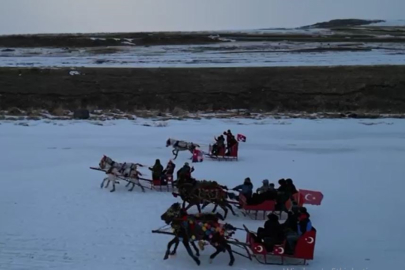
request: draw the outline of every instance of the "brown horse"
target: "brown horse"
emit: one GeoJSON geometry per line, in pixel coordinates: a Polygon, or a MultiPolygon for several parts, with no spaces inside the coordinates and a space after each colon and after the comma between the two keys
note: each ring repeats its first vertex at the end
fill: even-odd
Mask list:
{"type": "Polygon", "coordinates": [[[178,194],[173,193],[174,196],[180,195],[180,196],[183,201],[183,209],[188,202],[188,206],[184,209],[188,210],[193,206],[197,206],[199,214],[201,212],[201,204],[205,207],[211,203],[215,205],[214,212],[218,206],[224,210],[224,219],[226,218],[228,213],[228,208],[232,213],[233,215],[237,216],[229,202],[227,200],[227,194],[219,184],[214,181],[192,181],[192,183],[188,182],[184,183],[177,182],[178,194]]]}
{"type": "Polygon", "coordinates": [[[236,229],[231,225],[218,223],[218,216],[211,214],[202,214],[201,216],[189,215],[182,209],[180,203],[174,203],[160,218],[174,229],[175,238],[169,242],[167,248],[164,259],[167,259],[170,253],[170,249],[173,244],[176,244],[174,251],[170,254],[175,254],[180,238],[188,253],[197,264],[200,265],[200,260],[198,259],[199,253],[194,241],[206,241],[216,249],[216,250],[210,257],[211,262],[220,252],[228,251],[230,258],[229,266],[232,266],[235,260],[231,247],[226,238],[233,235],[236,229]],[[196,251],[196,255],[193,254],[190,247],[190,243],[196,251]]]}

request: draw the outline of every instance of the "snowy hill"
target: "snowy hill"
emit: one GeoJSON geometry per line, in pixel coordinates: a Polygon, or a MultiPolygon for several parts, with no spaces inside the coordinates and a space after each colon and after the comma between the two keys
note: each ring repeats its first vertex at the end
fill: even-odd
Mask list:
{"type": "Polygon", "coordinates": [[[379,26],[390,27],[394,27],[398,26],[403,27],[405,26],[405,20],[389,20],[387,21],[380,22],[376,23],[372,23],[368,25],[373,26],[379,26]]]}
{"type": "Polygon", "coordinates": [[[302,29],[319,28],[329,28],[348,27],[358,26],[369,25],[375,23],[383,23],[386,21],[382,20],[372,20],[352,19],[337,19],[329,21],[317,23],[315,24],[301,27],[302,29]]]}

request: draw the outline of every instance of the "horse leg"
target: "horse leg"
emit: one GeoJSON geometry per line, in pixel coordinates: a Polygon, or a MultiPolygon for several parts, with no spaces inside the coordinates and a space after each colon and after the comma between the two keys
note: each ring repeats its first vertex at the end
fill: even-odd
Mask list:
{"type": "Polygon", "coordinates": [[[199,213],[201,214],[201,210],[200,203],[197,203],[196,205],[199,213]]]}
{"type": "Polygon", "coordinates": [[[146,192],[145,191],[144,187],[140,184],[139,185],[141,188],[142,192],[146,192]]]}
{"type": "Polygon", "coordinates": [[[179,151],[175,149],[172,151],[172,152],[175,157],[174,156],[174,160],[177,158],[178,154],[179,151]]]}
{"type": "Polygon", "coordinates": [[[110,180],[108,178],[107,182],[107,186],[106,184],[105,188],[109,188],[108,187],[110,183],[110,180]]]}
{"type": "Polygon", "coordinates": [[[183,244],[185,247],[189,255],[197,264],[198,265],[200,265],[200,260],[195,256],[194,255],[192,252],[191,248],[189,244],[188,238],[187,237],[183,239],[183,244]]]}
{"type": "Polygon", "coordinates": [[[113,187],[110,191],[110,192],[114,192],[115,190],[115,181],[113,181],[112,185],[113,187]]]}
{"type": "Polygon", "coordinates": [[[128,187],[130,185],[131,181],[128,181],[128,182],[125,187],[128,187]]]}
{"type": "Polygon", "coordinates": [[[205,202],[205,204],[204,202],[201,209],[203,210],[208,204],[209,206],[209,202],[205,202]]]}
{"type": "Polygon", "coordinates": [[[212,212],[216,212],[218,205],[219,204],[215,204],[214,208],[212,212]]]}
{"type": "Polygon", "coordinates": [[[210,262],[209,260],[210,264],[211,264],[214,258],[222,251],[219,247],[215,246],[213,247],[217,250],[210,256],[210,262]]]}
{"type": "Polygon", "coordinates": [[[231,210],[231,212],[234,216],[238,216],[234,211],[232,205],[228,203],[226,203],[225,206],[231,210]]]}
{"type": "Polygon", "coordinates": [[[232,266],[234,263],[235,259],[232,252],[231,246],[227,243],[225,243],[225,248],[228,252],[230,256],[230,259],[229,266],[232,266]]]}
{"type": "Polygon", "coordinates": [[[107,179],[108,178],[104,178],[101,184],[100,188],[103,188],[104,184],[107,179]]]}
{"type": "Polygon", "coordinates": [[[174,239],[173,239],[168,243],[166,252],[164,258],[164,260],[167,260],[169,256],[170,252],[170,249],[173,244],[176,244],[176,248],[175,248],[176,250],[179,240],[176,236],[174,239]]]}
{"type": "Polygon", "coordinates": [[[190,203],[189,204],[185,209],[185,211],[189,210],[193,205],[194,207],[194,204],[190,203]]]}
{"type": "Polygon", "coordinates": [[[177,240],[175,244],[175,246],[172,252],[170,252],[170,255],[175,255],[180,242],[177,237],[177,240]]]}
{"type": "Polygon", "coordinates": [[[135,183],[131,182],[130,182],[132,185],[132,187],[128,190],[132,192],[135,186],[135,183]]]}
{"type": "Polygon", "coordinates": [[[224,211],[224,219],[226,219],[228,212],[228,208],[227,210],[226,206],[222,205],[220,205],[221,209],[225,210],[224,211]]]}
{"type": "Polygon", "coordinates": [[[193,240],[191,243],[191,244],[194,249],[196,253],[196,256],[199,257],[200,256],[199,251],[199,250],[195,244],[193,240]]]}

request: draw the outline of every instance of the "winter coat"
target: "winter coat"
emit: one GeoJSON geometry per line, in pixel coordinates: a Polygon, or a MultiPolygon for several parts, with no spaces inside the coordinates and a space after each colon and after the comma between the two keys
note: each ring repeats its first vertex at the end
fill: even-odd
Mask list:
{"type": "Polygon", "coordinates": [[[243,184],[241,185],[240,185],[234,188],[233,190],[238,191],[244,195],[247,199],[251,197],[253,192],[253,185],[251,184],[243,184]]]}
{"type": "Polygon", "coordinates": [[[259,194],[267,192],[269,189],[269,184],[264,184],[259,188],[258,188],[256,192],[259,194]]]}
{"type": "Polygon", "coordinates": [[[233,135],[232,135],[229,137],[228,135],[227,140],[227,146],[230,148],[237,143],[237,141],[233,135]]]}
{"type": "Polygon", "coordinates": [[[294,184],[286,184],[285,189],[288,195],[289,193],[290,197],[292,195],[298,193],[298,192],[294,184]]]}
{"type": "Polygon", "coordinates": [[[301,235],[308,231],[310,231],[312,228],[312,224],[309,218],[310,215],[307,213],[303,213],[299,216],[298,220],[299,220],[298,224],[297,229],[298,234],[301,235]]]}
{"type": "Polygon", "coordinates": [[[261,235],[258,236],[261,238],[271,238],[273,243],[281,243],[283,240],[283,235],[282,226],[279,222],[277,217],[273,218],[271,217],[266,221],[264,225],[264,229],[261,231],[261,235]]]}
{"type": "Polygon", "coordinates": [[[277,198],[277,191],[275,189],[271,189],[269,188],[268,190],[263,193],[263,194],[265,198],[265,200],[276,200],[277,198]]]}
{"type": "Polygon", "coordinates": [[[290,212],[289,211],[287,220],[282,225],[285,232],[288,231],[292,231],[297,232],[298,216],[298,214],[290,212]]]}
{"type": "Polygon", "coordinates": [[[181,179],[186,178],[187,178],[187,179],[191,177],[191,173],[195,170],[190,168],[190,166],[186,165],[185,165],[177,172],[177,175],[178,179],[183,178],[181,179]]]}
{"type": "Polygon", "coordinates": [[[283,204],[291,197],[291,195],[288,191],[286,186],[284,185],[282,186],[280,186],[277,191],[277,202],[283,204]]]}
{"type": "Polygon", "coordinates": [[[225,144],[225,140],[223,136],[222,135],[220,136],[216,139],[217,145],[219,147],[223,147],[225,144]]]}
{"type": "Polygon", "coordinates": [[[163,166],[159,163],[155,163],[155,164],[152,168],[148,168],[151,169],[152,173],[152,177],[154,180],[159,179],[161,178],[163,171],[163,166]]]}
{"type": "Polygon", "coordinates": [[[176,165],[173,163],[168,163],[168,164],[165,170],[164,171],[165,174],[169,175],[173,175],[174,173],[174,172],[176,165]]]}

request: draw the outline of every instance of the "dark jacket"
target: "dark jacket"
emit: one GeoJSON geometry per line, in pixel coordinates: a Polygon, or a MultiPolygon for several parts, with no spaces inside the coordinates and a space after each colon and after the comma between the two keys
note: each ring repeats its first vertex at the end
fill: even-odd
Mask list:
{"type": "Polygon", "coordinates": [[[309,218],[310,215],[307,213],[302,213],[298,218],[299,224],[298,222],[297,231],[299,235],[301,235],[308,231],[310,231],[312,228],[312,224],[309,218]]]}
{"type": "Polygon", "coordinates": [[[222,135],[220,136],[219,137],[215,139],[217,143],[217,146],[220,147],[224,147],[225,143],[225,140],[223,136],[222,135]]]}
{"type": "Polygon", "coordinates": [[[174,173],[174,172],[176,165],[173,163],[168,163],[168,164],[164,171],[162,172],[165,174],[169,175],[173,175],[174,173]]]}
{"type": "Polygon", "coordinates": [[[292,195],[298,193],[298,192],[294,184],[288,184],[288,182],[285,186],[285,189],[288,195],[289,193],[290,197],[292,195]]]}
{"type": "Polygon", "coordinates": [[[274,242],[279,243],[281,243],[283,240],[283,234],[282,227],[278,220],[274,219],[270,219],[266,221],[264,227],[263,235],[260,236],[263,238],[271,238],[274,242]]]}
{"type": "Polygon", "coordinates": [[[156,180],[161,178],[163,171],[163,166],[159,163],[161,162],[156,162],[152,168],[148,168],[152,171],[152,176],[153,180],[156,180]]]}
{"type": "Polygon", "coordinates": [[[278,196],[277,194],[277,202],[283,204],[291,197],[291,195],[288,191],[287,187],[285,184],[281,186],[277,189],[278,196]]]}
{"type": "Polygon", "coordinates": [[[227,144],[229,148],[230,148],[236,144],[237,144],[237,141],[233,135],[232,134],[231,138],[227,139],[227,144]]]}
{"type": "Polygon", "coordinates": [[[191,178],[191,174],[194,170],[194,168],[191,169],[190,166],[186,165],[183,166],[183,167],[178,170],[177,175],[178,179],[187,179],[191,178]]]}
{"type": "Polygon", "coordinates": [[[289,212],[287,220],[282,224],[284,232],[288,231],[292,231],[297,232],[298,217],[298,213],[289,212]]]}
{"type": "Polygon", "coordinates": [[[274,189],[269,189],[263,194],[266,201],[267,200],[276,200],[277,198],[277,191],[274,189]]]}

